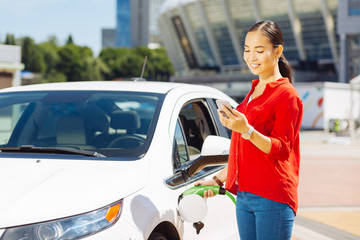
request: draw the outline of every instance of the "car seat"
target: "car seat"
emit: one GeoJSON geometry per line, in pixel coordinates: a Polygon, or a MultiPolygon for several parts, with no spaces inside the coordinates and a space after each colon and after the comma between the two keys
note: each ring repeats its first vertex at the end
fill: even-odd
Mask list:
{"type": "Polygon", "coordinates": [[[133,148],[141,146],[144,142],[144,138],[140,137],[141,136],[135,134],[135,131],[141,127],[139,115],[134,111],[125,111],[117,110],[112,114],[110,122],[110,127],[116,130],[117,134],[115,139],[107,146],[110,148],[133,148]]]}
{"type": "Polygon", "coordinates": [[[64,146],[69,147],[82,148],[87,147],[86,144],[86,136],[85,132],[84,121],[81,117],[69,115],[70,116],[64,116],[58,119],[57,125],[56,128],[56,140],[57,146],[64,146]]]}

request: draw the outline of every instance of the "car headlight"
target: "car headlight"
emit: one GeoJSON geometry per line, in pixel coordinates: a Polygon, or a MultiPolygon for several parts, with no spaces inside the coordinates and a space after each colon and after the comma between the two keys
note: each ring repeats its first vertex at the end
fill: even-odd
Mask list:
{"type": "Polygon", "coordinates": [[[116,223],[120,216],[122,210],[123,202],[121,199],[120,201],[97,210],[83,214],[62,219],[35,224],[16,227],[6,229],[3,235],[0,239],[3,240],[12,240],[16,239],[27,240],[65,240],[79,239],[79,238],[94,234],[107,228],[116,223]]]}

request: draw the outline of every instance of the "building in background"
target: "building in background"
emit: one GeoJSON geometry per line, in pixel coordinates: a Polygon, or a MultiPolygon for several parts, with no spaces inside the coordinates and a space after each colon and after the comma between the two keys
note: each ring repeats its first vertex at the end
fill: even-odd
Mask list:
{"type": "Polygon", "coordinates": [[[103,28],[102,31],[102,48],[113,47],[115,46],[115,29],[111,28],[112,29],[107,28],[103,28]]]}
{"type": "Polygon", "coordinates": [[[7,45],[1,45],[0,43],[0,89],[7,88],[5,87],[17,86],[21,85],[21,80],[20,71],[24,69],[24,65],[21,61],[21,47],[19,46],[7,45]]]}
{"type": "Polygon", "coordinates": [[[116,29],[102,29],[102,48],[111,47],[126,47],[147,46],[151,43],[160,44],[160,38],[156,20],[159,13],[160,6],[165,0],[117,0],[116,9],[116,29]]]}
{"type": "Polygon", "coordinates": [[[149,0],[149,42],[158,44],[161,43],[160,33],[157,20],[161,7],[165,0],[149,0]]]}
{"type": "Polygon", "coordinates": [[[339,79],[343,82],[347,82],[360,74],[360,0],[339,0],[338,21],[338,33],[340,36],[340,66],[341,66],[339,79]]]}
{"type": "Polygon", "coordinates": [[[148,20],[149,16],[148,5],[148,0],[117,0],[117,4],[115,37],[115,47],[126,47],[143,46],[148,44],[148,20]]]}
{"type": "Polygon", "coordinates": [[[171,77],[171,81],[185,82],[209,85],[222,90],[240,103],[251,88],[251,80],[255,78],[250,72],[243,59],[243,47],[247,30],[257,22],[263,20],[272,20],[278,24],[284,34],[284,55],[289,61],[293,68],[294,83],[304,104],[303,128],[318,129],[331,129],[331,123],[335,121],[346,123],[346,130],[352,125],[360,126],[360,74],[360,0],[211,0],[168,0],[162,5],[158,19],[162,40],[177,74],[171,77]],[[351,86],[348,82],[356,77],[357,81],[353,80],[351,86]]]}
{"type": "Polygon", "coordinates": [[[162,6],[158,20],[164,45],[173,64],[176,74],[171,80],[175,81],[207,83],[216,84],[230,94],[236,83],[243,82],[235,89],[237,95],[241,91],[246,92],[248,82],[253,78],[243,60],[243,45],[247,30],[259,20],[271,20],[276,22],[282,30],[284,37],[284,54],[291,64],[294,70],[294,81],[299,82],[322,82],[326,81],[335,82],[347,82],[359,72],[359,32],[360,27],[359,8],[359,0],[269,0],[265,1],[253,0],[167,0],[162,6]],[[344,68],[348,72],[344,76],[344,68]]]}
{"type": "Polygon", "coordinates": [[[115,46],[124,47],[130,47],[131,45],[131,15],[135,15],[130,11],[132,10],[130,6],[131,4],[131,0],[117,0],[116,3],[116,17],[115,40],[115,46]]]}

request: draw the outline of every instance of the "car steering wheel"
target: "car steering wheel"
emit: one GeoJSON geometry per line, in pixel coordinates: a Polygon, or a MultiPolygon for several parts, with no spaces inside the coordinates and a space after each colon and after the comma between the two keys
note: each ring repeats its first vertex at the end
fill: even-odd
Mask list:
{"type": "Polygon", "coordinates": [[[145,141],[146,140],[142,137],[135,135],[123,135],[125,136],[120,136],[116,138],[112,141],[110,143],[108,146],[110,148],[133,148],[140,147],[145,141]]]}

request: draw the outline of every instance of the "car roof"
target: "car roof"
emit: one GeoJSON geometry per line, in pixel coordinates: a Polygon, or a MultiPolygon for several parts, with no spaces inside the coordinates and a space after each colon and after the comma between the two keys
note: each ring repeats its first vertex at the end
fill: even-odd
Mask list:
{"type": "Polygon", "coordinates": [[[9,92],[32,91],[46,91],[51,90],[51,91],[74,90],[86,90],[109,91],[126,91],[147,92],[160,93],[164,94],[175,88],[179,88],[185,91],[190,90],[206,90],[213,89],[205,86],[189,84],[184,83],[164,82],[138,81],[82,81],[78,82],[69,82],[51,83],[37,84],[22,86],[13,87],[7,88],[0,90],[0,92],[9,92]]]}

